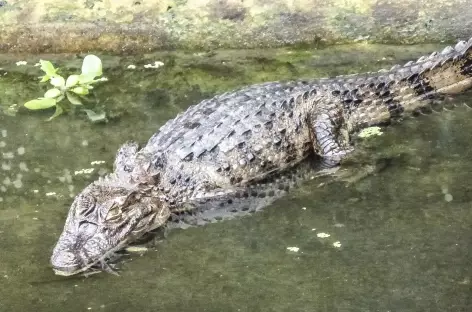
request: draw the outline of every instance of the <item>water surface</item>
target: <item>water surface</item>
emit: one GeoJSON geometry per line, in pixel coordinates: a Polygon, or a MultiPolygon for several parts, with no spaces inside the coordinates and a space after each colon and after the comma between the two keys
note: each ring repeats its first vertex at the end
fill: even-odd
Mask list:
{"type": "MultiPolygon", "coordinates": [[[[109,123],[93,125],[80,113],[44,122],[52,112],[29,112],[21,110],[14,116],[0,114],[0,311],[349,311],[470,311],[472,307],[472,264],[470,248],[472,241],[472,179],[469,169],[472,165],[472,110],[462,107],[449,111],[406,121],[400,125],[384,129],[384,134],[365,144],[362,160],[345,168],[349,172],[377,164],[375,173],[352,183],[339,181],[324,185],[317,179],[307,182],[296,191],[255,215],[201,227],[172,231],[145,254],[136,254],[122,263],[120,277],[107,274],[67,278],[55,276],[49,266],[49,257],[62,228],[72,197],[98,176],[111,170],[114,155],[120,144],[131,138],[143,143],[167,120],[193,103],[219,92],[256,82],[307,77],[320,77],[377,69],[433,51],[438,46],[415,46],[403,47],[358,45],[309,51],[272,50],[264,51],[223,51],[216,53],[165,53],[126,58],[99,55],[104,61],[104,72],[110,81],[95,89],[99,107],[108,113],[109,123]],[[166,64],[158,69],[144,69],[143,65],[159,60],[166,64]],[[131,64],[138,66],[134,71],[126,68],[131,64]],[[299,247],[298,251],[289,251],[287,247],[299,247]]],[[[25,55],[2,56],[0,64],[6,74],[0,78],[0,105],[4,110],[12,104],[20,104],[41,94],[45,89],[32,80],[40,73],[33,65],[40,57],[52,60],[67,73],[79,69],[82,56],[68,55],[31,56],[25,55]],[[27,66],[16,66],[15,61],[28,60],[27,66]]],[[[455,104],[472,101],[466,96],[455,100],[455,104]]]]}

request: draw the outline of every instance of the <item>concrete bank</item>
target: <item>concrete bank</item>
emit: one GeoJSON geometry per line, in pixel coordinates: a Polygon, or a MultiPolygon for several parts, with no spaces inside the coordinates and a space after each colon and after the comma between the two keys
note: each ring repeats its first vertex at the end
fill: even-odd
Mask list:
{"type": "Polygon", "coordinates": [[[305,45],[313,46],[364,41],[379,43],[407,44],[431,42],[451,41],[472,37],[472,0],[466,0],[245,0],[8,0],[0,2],[0,52],[74,52],[96,50],[118,53],[138,53],[160,50],[185,49],[191,50],[212,49],[239,49],[305,45]]]}

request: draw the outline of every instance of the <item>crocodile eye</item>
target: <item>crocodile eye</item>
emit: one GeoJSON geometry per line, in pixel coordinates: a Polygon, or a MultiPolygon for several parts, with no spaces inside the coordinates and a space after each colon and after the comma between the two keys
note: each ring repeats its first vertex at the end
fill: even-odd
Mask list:
{"type": "Polygon", "coordinates": [[[114,204],[109,210],[105,218],[106,221],[115,221],[121,218],[121,213],[120,206],[114,204]]]}

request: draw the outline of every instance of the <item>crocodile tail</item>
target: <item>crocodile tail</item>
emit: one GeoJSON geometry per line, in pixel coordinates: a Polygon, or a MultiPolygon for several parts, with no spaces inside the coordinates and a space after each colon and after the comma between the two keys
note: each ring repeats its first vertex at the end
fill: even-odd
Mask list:
{"type": "Polygon", "coordinates": [[[440,52],[436,52],[427,57],[420,58],[413,66],[417,66],[417,68],[413,67],[411,71],[417,73],[405,78],[405,80],[411,83],[421,85],[421,91],[425,91],[426,95],[432,95],[427,93],[448,94],[455,94],[463,92],[472,87],[472,38],[467,41],[460,41],[454,47],[448,46],[440,52]]]}
{"type": "Polygon", "coordinates": [[[461,93],[472,87],[472,38],[467,41],[460,41],[454,46],[448,46],[440,52],[434,52],[427,56],[422,56],[416,61],[409,62],[402,66],[397,64],[388,70],[382,70],[376,73],[369,73],[358,75],[340,77],[330,81],[334,87],[339,86],[341,90],[337,92],[344,106],[346,115],[349,119],[349,128],[353,130],[376,124],[388,122],[392,119],[396,119],[410,113],[420,112],[432,103],[441,103],[445,95],[461,93]]]}
{"type": "Polygon", "coordinates": [[[460,41],[454,46],[449,46],[445,48],[440,52],[435,52],[428,56],[424,56],[420,58],[415,62],[410,62],[401,67],[396,69],[392,69],[397,81],[395,89],[396,97],[393,98],[393,105],[389,109],[390,117],[401,116],[407,113],[420,113],[431,104],[443,104],[444,96],[456,94],[460,93],[472,88],[472,38],[467,41],[460,41]]]}

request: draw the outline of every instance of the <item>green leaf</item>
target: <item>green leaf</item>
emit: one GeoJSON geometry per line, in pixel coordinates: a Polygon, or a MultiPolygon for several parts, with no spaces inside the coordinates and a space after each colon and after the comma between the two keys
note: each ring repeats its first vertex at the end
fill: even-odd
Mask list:
{"type": "Polygon", "coordinates": [[[84,109],[84,110],[86,113],[89,120],[93,122],[98,122],[107,121],[106,116],[106,115],[104,112],[100,113],[96,113],[93,111],[88,109],[84,109]]]}
{"type": "Polygon", "coordinates": [[[79,97],[74,94],[70,92],[66,92],[67,99],[74,105],[82,105],[82,103],[79,97]]]}
{"type": "Polygon", "coordinates": [[[65,84],[66,88],[69,88],[74,86],[78,84],[80,79],[80,76],[78,75],[72,75],[68,77],[65,84]]]}
{"type": "Polygon", "coordinates": [[[59,89],[55,88],[54,88],[47,90],[45,94],[44,93],[44,98],[55,98],[61,95],[62,93],[59,89]]]}
{"type": "Polygon", "coordinates": [[[50,121],[55,118],[61,115],[64,111],[62,107],[60,105],[56,105],[56,109],[54,114],[50,117],[49,116],[48,121],[50,121]]]}
{"type": "Polygon", "coordinates": [[[88,89],[82,86],[77,86],[79,87],[76,87],[70,90],[71,91],[79,95],[87,95],[89,93],[88,89]]]}
{"type": "Polygon", "coordinates": [[[65,86],[65,81],[63,77],[59,75],[55,75],[57,76],[52,77],[50,82],[53,86],[57,87],[62,88],[65,86]]]}
{"type": "Polygon", "coordinates": [[[86,75],[85,74],[81,74],[80,76],[79,74],[79,83],[81,84],[85,84],[92,83],[94,81],[94,77],[96,76],[90,74],[86,75]]]}
{"type": "Polygon", "coordinates": [[[57,70],[50,61],[40,60],[41,67],[40,68],[47,74],[45,75],[51,77],[56,75],[56,72],[57,70]]]}
{"type": "Polygon", "coordinates": [[[82,75],[85,76],[92,76],[92,78],[103,75],[102,74],[102,63],[100,59],[97,56],[93,55],[88,55],[84,58],[82,66],[82,75]]]}
{"type": "Polygon", "coordinates": [[[40,82],[47,82],[51,77],[47,75],[42,76],[37,78],[41,78],[40,82]]]}
{"type": "Polygon", "coordinates": [[[33,100],[29,101],[24,104],[25,107],[31,110],[37,110],[46,109],[55,106],[57,102],[56,101],[54,98],[40,98],[33,100]]]}

